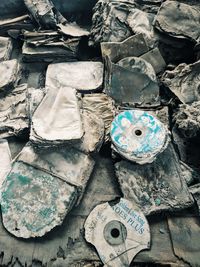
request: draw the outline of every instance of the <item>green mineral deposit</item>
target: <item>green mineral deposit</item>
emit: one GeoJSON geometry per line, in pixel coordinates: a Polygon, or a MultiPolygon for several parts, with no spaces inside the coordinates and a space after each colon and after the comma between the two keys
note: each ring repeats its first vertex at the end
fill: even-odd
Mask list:
{"type": "Polygon", "coordinates": [[[158,198],[156,198],[155,201],[156,206],[160,206],[161,204],[161,200],[158,198]]]}

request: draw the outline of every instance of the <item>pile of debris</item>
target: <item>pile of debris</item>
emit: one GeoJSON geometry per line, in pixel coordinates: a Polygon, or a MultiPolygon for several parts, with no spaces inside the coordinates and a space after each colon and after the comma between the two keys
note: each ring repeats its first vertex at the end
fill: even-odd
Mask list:
{"type": "Polygon", "coordinates": [[[91,30],[68,20],[54,5],[51,0],[23,0],[28,13],[16,18],[0,19],[0,149],[2,156],[0,164],[0,200],[2,220],[0,227],[0,265],[24,266],[36,264],[58,266],[106,266],[112,267],[135,266],[145,263],[175,266],[200,266],[199,246],[200,186],[199,150],[200,138],[200,69],[199,53],[200,31],[200,4],[188,1],[179,1],[99,0],[94,7],[91,30]]]}

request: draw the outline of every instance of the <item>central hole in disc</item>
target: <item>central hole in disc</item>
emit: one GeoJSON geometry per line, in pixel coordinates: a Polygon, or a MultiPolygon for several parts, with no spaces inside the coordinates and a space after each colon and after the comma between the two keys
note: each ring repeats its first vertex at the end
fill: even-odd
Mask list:
{"type": "Polygon", "coordinates": [[[120,231],[116,228],[115,228],[111,230],[111,236],[114,238],[118,238],[120,234],[120,231]]]}
{"type": "Polygon", "coordinates": [[[138,129],[136,130],[135,131],[135,135],[140,136],[142,135],[142,131],[138,129]]]}

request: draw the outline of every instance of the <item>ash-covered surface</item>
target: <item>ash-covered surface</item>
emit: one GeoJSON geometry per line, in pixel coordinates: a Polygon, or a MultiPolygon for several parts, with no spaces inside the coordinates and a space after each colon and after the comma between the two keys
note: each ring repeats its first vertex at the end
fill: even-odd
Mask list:
{"type": "Polygon", "coordinates": [[[200,149],[200,104],[199,99],[200,89],[200,3],[196,0],[165,1],[161,0],[84,0],[80,1],[48,0],[1,0],[0,5],[0,151],[1,156],[0,171],[0,203],[1,207],[0,228],[0,266],[13,266],[91,267],[106,266],[110,267],[147,266],[165,266],[196,267],[200,266],[200,149]],[[142,239],[144,220],[150,232],[147,239],[142,239]],[[106,206],[110,212],[101,212],[101,207],[106,206]],[[122,203],[131,203],[132,210],[122,203]],[[92,222],[86,230],[88,217],[92,222]],[[133,208],[141,215],[136,217],[133,208]],[[90,242],[86,237],[85,232],[90,236],[90,242]],[[138,237],[130,241],[131,236],[138,237]],[[144,240],[148,241],[141,247],[144,240]]]}

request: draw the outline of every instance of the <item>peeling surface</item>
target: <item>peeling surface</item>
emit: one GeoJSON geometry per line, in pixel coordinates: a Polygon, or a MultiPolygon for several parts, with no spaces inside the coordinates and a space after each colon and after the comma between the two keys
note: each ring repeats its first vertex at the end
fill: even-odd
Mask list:
{"type": "Polygon", "coordinates": [[[135,204],[125,199],[121,198],[119,202],[115,204],[107,203],[99,205],[92,210],[85,223],[85,237],[87,241],[91,243],[95,246],[102,261],[106,266],[112,267],[129,266],[132,260],[139,251],[150,248],[150,237],[149,226],[147,221],[145,217],[135,204]]]}
{"type": "Polygon", "coordinates": [[[184,177],[182,177],[180,163],[171,143],[166,150],[161,154],[157,158],[153,163],[144,165],[134,164],[127,161],[122,161],[115,164],[117,178],[118,178],[124,197],[130,200],[134,200],[144,213],[146,215],[157,213],[163,211],[175,211],[183,209],[192,206],[194,202],[192,197],[189,191],[184,177]]]}
{"type": "Polygon", "coordinates": [[[200,101],[196,102],[194,102],[190,105],[183,104],[179,106],[177,110],[173,115],[173,121],[175,125],[175,126],[182,135],[183,137],[188,138],[192,138],[198,136],[198,135],[200,132],[200,101]]]}

